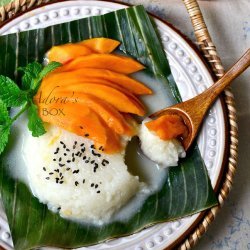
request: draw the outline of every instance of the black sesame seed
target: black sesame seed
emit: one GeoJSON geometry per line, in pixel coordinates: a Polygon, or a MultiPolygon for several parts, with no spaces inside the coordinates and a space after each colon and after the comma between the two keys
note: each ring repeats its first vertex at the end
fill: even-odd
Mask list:
{"type": "Polygon", "coordinates": [[[60,156],[59,161],[60,163],[62,159],[62,158],[60,156]]]}
{"type": "Polygon", "coordinates": [[[58,207],[57,210],[60,211],[61,209],[61,207],[58,207]]]}
{"type": "Polygon", "coordinates": [[[70,152],[70,149],[67,148],[66,151],[69,152],[70,152]]]}
{"type": "Polygon", "coordinates": [[[93,160],[89,163],[94,164],[95,162],[95,160],[93,160]]]}
{"type": "Polygon", "coordinates": [[[74,155],[79,156],[80,152],[79,150],[78,152],[74,155]]]}
{"type": "Polygon", "coordinates": [[[55,173],[51,172],[50,171],[49,175],[53,175],[55,173]]]}
{"type": "Polygon", "coordinates": [[[64,143],[63,148],[66,149],[66,145],[64,143]]]}
{"type": "Polygon", "coordinates": [[[74,169],[73,174],[79,173],[79,170],[75,170],[74,169]]]}
{"type": "Polygon", "coordinates": [[[72,158],[72,162],[75,162],[75,158],[72,158]]]}
{"type": "Polygon", "coordinates": [[[80,153],[79,156],[80,158],[82,155],[82,153],[80,153]]]}
{"type": "Polygon", "coordinates": [[[77,142],[77,141],[75,141],[74,143],[76,146],[77,142]]]}
{"type": "Polygon", "coordinates": [[[83,149],[82,147],[81,152],[84,153],[86,149],[84,147],[83,149]]]}
{"type": "Polygon", "coordinates": [[[61,167],[65,166],[65,164],[61,164],[59,163],[60,168],[61,167]]]}
{"type": "Polygon", "coordinates": [[[95,168],[98,168],[99,167],[97,163],[95,163],[95,168]]]}
{"type": "Polygon", "coordinates": [[[91,187],[94,187],[94,183],[93,184],[92,182],[91,187]]]}
{"type": "Polygon", "coordinates": [[[100,193],[100,190],[98,190],[97,193],[100,193]]]}
{"type": "Polygon", "coordinates": [[[109,160],[108,162],[105,158],[104,160],[103,158],[102,165],[105,166],[108,164],[109,164],[109,160]]]}
{"type": "Polygon", "coordinates": [[[62,184],[65,182],[63,181],[58,182],[61,184],[62,184]]]}
{"type": "Polygon", "coordinates": [[[95,149],[95,146],[93,145],[91,145],[90,148],[95,149]]]}
{"type": "Polygon", "coordinates": [[[91,152],[94,156],[101,157],[101,154],[97,153],[93,150],[91,152]]]}
{"type": "Polygon", "coordinates": [[[66,152],[65,154],[64,152],[64,156],[67,156],[66,152]]]}
{"type": "Polygon", "coordinates": [[[43,170],[46,171],[46,169],[47,168],[43,167],[43,170]]]}
{"type": "Polygon", "coordinates": [[[61,176],[60,180],[61,178],[61,181],[64,177],[65,176],[61,176]]]}
{"type": "Polygon", "coordinates": [[[80,147],[84,146],[84,144],[83,142],[80,146],[82,146],[80,147]]]}
{"type": "Polygon", "coordinates": [[[95,189],[98,188],[98,184],[96,184],[95,187],[95,189]]]}
{"type": "Polygon", "coordinates": [[[62,173],[60,173],[59,175],[61,178],[62,174],[62,173]]]}
{"type": "Polygon", "coordinates": [[[100,145],[99,150],[102,150],[103,148],[103,146],[101,146],[100,145]]]}
{"type": "Polygon", "coordinates": [[[75,185],[76,186],[79,184],[76,180],[75,185]]]}
{"type": "Polygon", "coordinates": [[[74,155],[76,154],[72,153],[72,157],[74,157],[74,155]]]}
{"type": "Polygon", "coordinates": [[[59,173],[59,169],[55,169],[54,171],[59,173]]]}
{"type": "Polygon", "coordinates": [[[84,160],[88,157],[84,156],[83,159],[84,160]]]}
{"type": "Polygon", "coordinates": [[[59,182],[59,178],[55,178],[57,184],[59,182]]]}
{"type": "Polygon", "coordinates": [[[53,153],[56,154],[59,152],[57,151],[55,152],[53,153]]]}
{"type": "Polygon", "coordinates": [[[55,157],[53,160],[54,161],[56,161],[55,157]]]}
{"type": "Polygon", "coordinates": [[[70,163],[71,161],[72,160],[67,160],[67,163],[70,163]]]}
{"type": "Polygon", "coordinates": [[[48,180],[51,178],[49,177],[44,178],[47,180],[48,180]]]}
{"type": "Polygon", "coordinates": [[[71,168],[66,168],[66,171],[69,171],[70,169],[71,168]]]}
{"type": "Polygon", "coordinates": [[[83,179],[83,185],[85,183],[85,179],[83,179]]]}
{"type": "Polygon", "coordinates": [[[89,134],[86,134],[83,136],[88,137],[89,137],[89,134]]]}
{"type": "Polygon", "coordinates": [[[73,145],[73,149],[77,148],[76,147],[76,145],[73,145]]]}
{"type": "Polygon", "coordinates": [[[62,141],[60,141],[60,144],[64,145],[64,142],[62,141]]]}

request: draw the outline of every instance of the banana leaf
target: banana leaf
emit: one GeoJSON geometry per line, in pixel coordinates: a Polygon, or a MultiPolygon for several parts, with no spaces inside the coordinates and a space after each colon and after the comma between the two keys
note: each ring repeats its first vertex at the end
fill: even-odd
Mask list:
{"type": "MultiPolygon", "coordinates": [[[[40,203],[37,198],[33,196],[29,188],[19,180],[14,179],[9,173],[10,166],[4,161],[4,156],[1,160],[0,179],[1,195],[11,231],[15,249],[29,249],[41,246],[52,246],[66,248],[73,248],[95,244],[114,237],[118,237],[134,233],[153,224],[172,220],[196,213],[218,204],[209,179],[207,171],[197,146],[195,145],[185,158],[180,161],[178,167],[170,168],[163,187],[158,191],[147,198],[139,211],[126,221],[117,221],[100,226],[82,224],[64,219],[49,210],[46,205],[40,203]]],[[[94,37],[107,37],[121,41],[120,51],[135,58],[145,65],[148,71],[154,79],[158,79],[157,84],[161,84],[172,93],[168,100],[170,104],[181,101],[177,87],[173,79],[166,56],[154,25],[142,6],[137,6],[103,15],[92,17],[44,28],[0,37],[0,74],[6,75],[14,79],[20,78],[16,72],[16,68],[36,60],[41,62],[46,52],[54,45],[75,42],[94,37]]]]}

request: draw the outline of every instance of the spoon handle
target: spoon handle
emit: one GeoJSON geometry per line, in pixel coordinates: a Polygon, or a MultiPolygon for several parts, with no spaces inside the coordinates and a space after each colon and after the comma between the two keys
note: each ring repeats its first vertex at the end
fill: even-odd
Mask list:
{"type": "Polygon", "coordinates": [[[217,82],[199,96],[202,98],[201,95],[207,102],[207,108],[211,107],[210,106],[224,89],[238,76],[247,69],[250,65],[250,49],[248,49],[244,55],[231,67],[228,72],[224,74],[222,78],[217,81],[217,82]]]}

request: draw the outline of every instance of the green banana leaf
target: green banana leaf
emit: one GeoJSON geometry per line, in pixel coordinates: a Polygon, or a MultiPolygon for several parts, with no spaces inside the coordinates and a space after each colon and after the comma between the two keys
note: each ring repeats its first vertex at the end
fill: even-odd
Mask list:
{"type": "MultiPolygon", "coordinates": [[[[43,246],[51,246],[67,248],[74,248],[99,243],[111,238],[131,234],[155,223],[167,221],[193,214],[218,204],[210,182],[206,168],[200,154],[198,147],[195,145],[186,158],[181,160],[178,167],[170,168],[164,184],[161,190],[151,195],[147,198],[139,211],[126,221],[117,221],[100,226],[79,224],[62,218],[49,210],[46,205],[42,204],[32,194],[27,186],[19,180],[13,179],[8,170],[9,166],[4,162],[2,157],[0,169],[0,179],[1,195],[11,230],[15,249],[28,249],[43,246]]],[[[16,67],[23,66],[35,60],[42,61],[45,53],[54,45],[80,41],[92,37],[108,37],[121,41],[120,51],[135,58],[147,66],[147,71],[167,89],[171,92],[173,97],[170,101],[172,104],[182,100],[172,76],[168,62],[157,33],[151,20],[142,6],[138,6],[116,11],[102,16],[96,16],[53,26],[43,29],[34,30],[0,37],[0,74],[6,75],[14,79],[21,77],[15,74],[16,67]]]]}

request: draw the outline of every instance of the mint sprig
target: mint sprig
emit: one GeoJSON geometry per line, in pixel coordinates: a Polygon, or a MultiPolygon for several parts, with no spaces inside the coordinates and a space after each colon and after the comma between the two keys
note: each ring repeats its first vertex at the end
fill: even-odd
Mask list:
{"type": "Polygon", "coordinates": [[[11,118],[10,118],[6,104],[0,99],[0,154],[2,153],[7,144],[9,135],[10,134],[10,130],[11,118]]]}
{"type": "Polygon", "coordinates": [[[0,99],[5,103],[7,107],[18,107],[24,104],[27,100],[27,93],[24,91],[20,90],[20,89],[16,84],[16,83],[9,78],[4,76],[0,75],[0,99]]]}
{"type": "Polygon", "coordinates": [[[12,80],[5,76],[0,75],[0,154],[3,152],[8,142],[11,126],[24,112],[28,111],[28,129],[32,132],[32,136],[38,137],[46,133],[43,122],[39,116],[37,106],[34,104],[33,99],[34,96],[37,92],[44,77],[45,77],[57,68],[61,66],[61,64],[57,62],[52,62],[45,66],[37,62],[33,62],[24,67],[17,69],[24,72],[22,79],[21,88],[12,80]],[[20,107],[19,111],[16,115],[12,117],[9,115],[8,108],[12,107],[20,107]]]}
{"type": "Polygon", "coordinates": [[[38,114],[38,109],[36,105],[32,103],[31,104],[28,109],[28,127],[31,132],[33,137],[38,137],[46,133],[46,131],[43,125],[43,121],[41,119],[38,114]]]}

